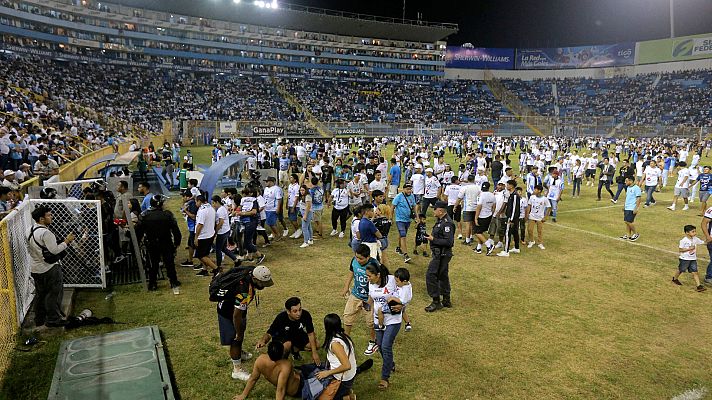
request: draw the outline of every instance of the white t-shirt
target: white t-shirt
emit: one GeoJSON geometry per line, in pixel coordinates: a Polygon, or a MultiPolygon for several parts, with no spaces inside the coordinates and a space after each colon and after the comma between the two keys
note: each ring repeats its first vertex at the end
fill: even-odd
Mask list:
{"type": "Polygon", "coordinates": [[[296,205],[296,200],[299,194],[300,185],[297,183],[293,183],[295,184],[290,184],[288,187],[288,207],[295,207],[296,205]]]}
{"type": "Polygon", "coordinates": [[[526,216],[526,211],[528,204],[528,200],[526,196],[520,196],[520,219],[523,220],[526,216]]]}
{"type": "Polygon", "coordinates": [[[223,223],[221,227],[218,231],[218,235],[224,234],[230,231],[230,227],[229,214],[226,207],[221,205],[216,212],[216,224],[221,220],[223,220],[223,223]]]}
{"type": "Polygon", "coordinates": [[[348,182],[347,187],[349,191],[353,193],[350,197],[349,203],[353,205],[356,204],[360,204],[361,201],[363,185],[359,179],[359,182],[352,181],[348,182]]]}
{"type": "Polygon", "coordinates": [[[451,184],[446,187],[445,192],[446,197],[447,195],[447,202],[449,206],[454,206],[457,201],[461,187],[457,184],[451,184]]]}
{"type": "Polygon", "coordinates": [[[334,208],[338,210],[343,210],[349,206],[349,192],[347,188],[341,189],[337,188],[332,190],[331,195],[333,199],[334,208]]]}
{"type": "Polygon", "coordinates": [[[528,201],[530,209],[529,216],[529,220],[539,221],[543,220],[545,213],[546,208],[551,207],[550,200],[543,196],[531,196],[528,201]]]}
{"type": "Polygon", "coordinates": [[[369,185],[369,191],[372,192],[376,190],[380,190],[381,192],[386,193],[386,183],[384,180],[376,181],[378,180],[373,180],[369,185]]]}
{"type": "MultiPolygon", "coordinates": [[[[387,307],[388,297],[396,297],[396,290],[397,286],[395,282],[395,276],[389,275],[385,286],[381,288],[376,284],[369,284],[369,295],[374,301],[373,313],[374,323],[378,315],[377,312],[379,309],[383,309],[384,305],[387,307]]],[[[384,314],[384,321],[382,321],[382,325],[402,324],[402,313],[393,315],[389,312],[384,314]]]]}
{"type": "Polygon", "coordinates": [[[499,192],[495,192],[494,194],[496,206],[495,209],[495,216],[499,215],[503,210],[505,205],[506,198],[505,197],[505,192],[501,191],[499,192]]]}
{"type": "Polygon", "coordinates": [[[277,206],[279,202],[281,202],[283,195],[282,189],[278,186],[274,185],[276,186],[266,187],[264,189],[263,195],[265,203],[265,212],[276,212],[278,208],[277,206]]]}
{"type": "Polygon", "coordinates": [[[351,223],[351,228],[352,238],[355,239],[357,238],[357,235],[359,231],[360,218],[358,218],[355,216],[354,216],[351,223]]]}
{"type": "MultiPolygon", "coordinates": [[[[687,248],[698,245],[705,244],[705,242],[696,236],[691,239],[686,236],[680,240],[679,244],[679,248],[687,248]]],[[[696,248],[692,250],[685,252],[680,252],[679,259],[684,260],[697,260],[696,248]]]]}
{"type": "Polygon", "coordinates": [[[411,180],[413,187],[413,194],[419,195],[423,195],[425,191],[425,176],[421,174],[414,173],[411,178],[411,180]]]}
{"type": "Polygon", "coordinates": [[[662,172],[659,168],[655,167],[647,166],[644,171],[645,181],[645,186],[657,186],[659,177],[661,176],[662,172]]]}
{"type": "Polygon", "coordinates": [[[441,185],[439,181],[436,176],[427,177],[426,175],[425,180],[425,187],[424,198],[436,198],[438,194],[441,185]]]}
{"type": "Polygon", "coordinates": [[[481,208],[478,218],[486,218],[491,217],[493,213],[492,210],[493,207],[496,203],[495,195],[490,192],[481,192],[477,201],[477,205],[482,207],[481,208]]]}
{"type": "Polygon", "coordinates": [[[690,172],[688,168],[681,168],[678,172],[678,178],[675,187],[678,188],[689,188],[690,172]]]}
{"type": "Polygon", "coordinates": [[[477,174],[475,177],[474,183],[481,189],[483,183],[488,181],[488,179],[487,175],[482,174],[484,175],[477,174]]]}
{"type": "Polygon", "coordinates": [[[266,214],[265,207],[266,205],[264,197],[262,195],[258,195],[257,199],[260,210],[258,213],[260,217],[260,220],[266,220],[266,214]]]}
{"type": "Polygon", "coordinates": [[[639,178],[643,176],[643,165],[644,161],[639,159],[636,163],[636,174],[639,178]]]}
{"type": "Polygon", "coordinates": [[[481,191],[480,187],[474,184],[468,184],[466,185],[462,185],[458,194],[459,199],[463,200],[463,211],[471,212],[475,212],[476,210],[478,198],[481,191]]]}
{"type": "Polygon", "coordinates": [[[552,182],[548,189],[547,198],[551,200],[557,200],[563,188],[563,181],[560,179],[555,179],[557,180],[552,180],[552,182]]]}
{"type": "Polygon", "coordinates": [[[198,210],[196,217],[196,224],[202,224],[202,228],[200,233],[198,236],[198,240],[204,239],[208,239],[212,238],[215,234],[216,212],[213,207],[208,204],[203,204],[198,210]]]}

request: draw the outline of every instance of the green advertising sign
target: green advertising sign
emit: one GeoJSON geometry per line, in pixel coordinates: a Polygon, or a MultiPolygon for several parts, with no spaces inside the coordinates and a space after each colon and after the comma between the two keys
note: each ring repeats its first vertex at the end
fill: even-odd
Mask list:
{"type": "Polygon", "coordinates": [[[678,38],[657,40],[638,42],[637,55],[637,60],[636,64],[645,64],[678,61],[693,60],[708,58],[712,58],[712,33],[678,38]]]}

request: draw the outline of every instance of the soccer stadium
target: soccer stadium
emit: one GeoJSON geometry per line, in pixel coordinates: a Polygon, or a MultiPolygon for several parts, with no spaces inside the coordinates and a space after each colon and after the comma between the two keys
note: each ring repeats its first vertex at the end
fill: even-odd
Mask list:
{"type": "Polygon", "coordinates": [[[407,0],[376,3],[316,0],[1,0],[0,5],[0,400],[230,399],[664,399],[712,399],[711,333],[712,239],[712,3],[708,0],[430,2],[407,0]]]}

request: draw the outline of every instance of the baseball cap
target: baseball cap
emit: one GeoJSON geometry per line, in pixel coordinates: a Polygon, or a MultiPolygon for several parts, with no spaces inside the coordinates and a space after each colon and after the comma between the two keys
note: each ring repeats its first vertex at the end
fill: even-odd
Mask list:
{"type": "Polygon", "coordinates": [[[435,171],[431,168],[428,168],[424,171],[428,172],[432,172],[431,173],[435,171]]]}
{"type": "Polygon", "coordinates": [[[263,286],[268,287],[273,286],[274,282],[273,283],[271,272],[268,267],[261,265],[256,267],[253,271],[253,277],[263,285],[263,286]]]}
{"type": "Polygon", "coordinates": [[[198,187],[193,187],[190,191],[190,192],[192,196],[197,196],[201,195],[200,189],[196,188],[198,187]]]}
{"type": "Polygon", "coordinates": [[[13,175],[15,174],[15,171],[13,170],[7,169],[9,170],[5,170],[3,173],[4,176],[13,175]]]}

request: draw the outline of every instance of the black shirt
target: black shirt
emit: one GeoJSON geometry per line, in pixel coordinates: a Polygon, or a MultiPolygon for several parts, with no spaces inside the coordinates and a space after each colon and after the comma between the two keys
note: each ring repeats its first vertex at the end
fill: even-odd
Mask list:
{"type": "Polygon", "coordinates": [[[301,317],[299,320],[294,321],[290,319],[286,311],[282,311],[275,319],[266,333],[270,334],[273,338],[289,338],[297,336],[304,336],[315,331],[314,330],[311,316],[309,312],[303,309],[301,317]]]}

